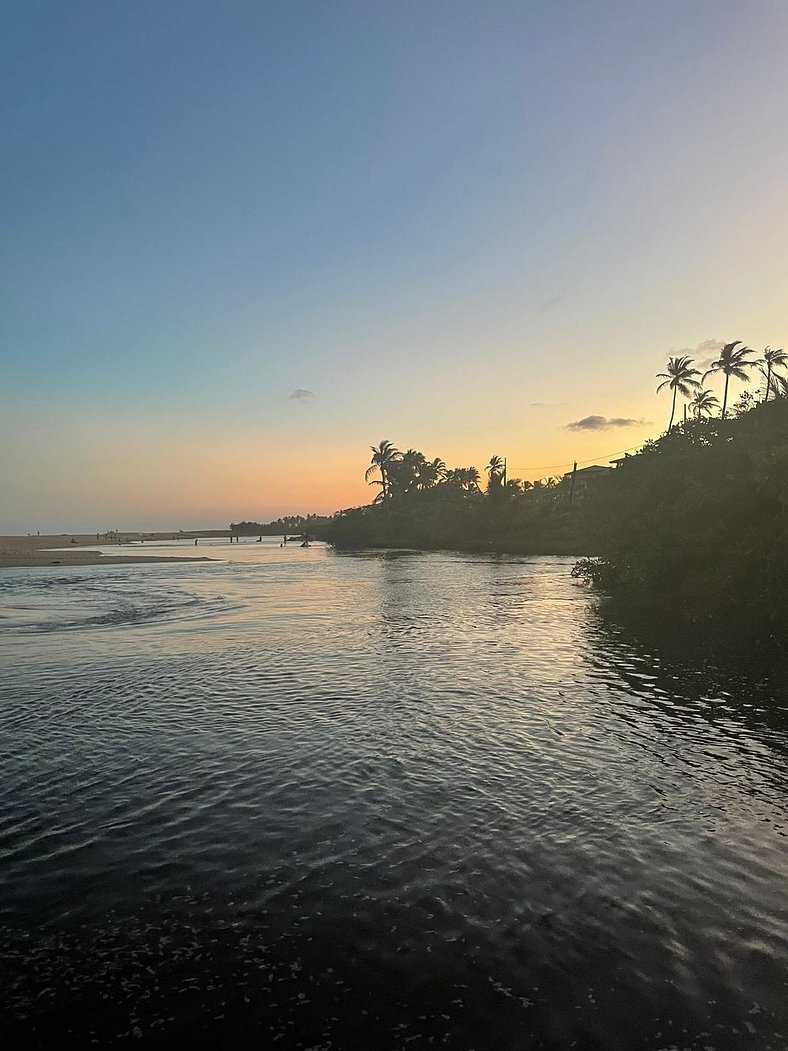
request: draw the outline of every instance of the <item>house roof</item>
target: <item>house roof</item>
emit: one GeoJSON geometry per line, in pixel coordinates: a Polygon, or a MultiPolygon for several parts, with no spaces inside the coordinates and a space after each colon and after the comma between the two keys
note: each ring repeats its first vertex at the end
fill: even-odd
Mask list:
{"type": "Polygon", "coordinates": [[[613,468],[599,465],[593,465],[576,470],[575,474],[577,476],[585,476],[596,475],[613,470],[613,468]]]}

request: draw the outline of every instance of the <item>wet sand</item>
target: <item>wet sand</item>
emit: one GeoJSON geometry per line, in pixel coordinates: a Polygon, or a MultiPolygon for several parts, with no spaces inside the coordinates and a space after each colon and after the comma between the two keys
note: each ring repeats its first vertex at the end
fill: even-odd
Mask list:
{"type": "MultiPolygon", "coordinates": [[[[169,540],[176,536],[172,532],[158,533],[143,533],[123,532],[115,539],[109,539],[103,536],[97,541],[96,534],[70,534],[31,536],[0,536],[0,567],[30,567],[52,565],[89,565],[121,563],[211,561],[208,557],[198,556],[191,558],[175,556],[146,554],[143,540],[169,540]],[[117,547],[118,555],[103,555],[85,548],[111,544],[117,547]]],[[[179,539],[195,539],[195,534],[176,534],[179,539]]]]}

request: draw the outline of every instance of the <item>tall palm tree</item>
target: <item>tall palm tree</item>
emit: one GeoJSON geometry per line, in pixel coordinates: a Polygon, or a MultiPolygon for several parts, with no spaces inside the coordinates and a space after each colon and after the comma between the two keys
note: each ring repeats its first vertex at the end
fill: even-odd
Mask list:
{"type": "Polygon", "coordinates": [[[764,350],[763,357],[754,363],[763,373],[765,368],[766,387],[764,399],[764,403],[768,401],[770,391],[772,388],[772,373],[775,368],[785,368],[788,364],[788,355],[781,349],[774,349],[768,346],[764,350]]]}
{"type": "Polygon", "coordinates": [[[485,469],[490,477],[503,478],[504,462],[503,458],[497,455],[493,455],[485,469]]]}
{"type": "Polygon", "coordinates": [[[690,409],[693,415],[697,419],[701,419],[704,415],[711,416],[713,412],[719,405],[719,401],[715,395],[709,390],[701,388],[695,391],[690,403],[690,409]]]}
{"type": "Polygon", "coordinates": [[[485,468],[488,475],[488,483],[487,490],[488,494],[497,496],[502,491],[505,468],[505,464],[503,458],[497,455],[493,455],[485,468]]]}
{"type": "Polygon", "coordinates": [[[711,364],[710,368],[703,374],[703,381],[708,376],[716,372],[723,372],[725,376],[724,394],[721,414],[721,418],[725,418],[726,413],[729,381],[731,376],[746,382],[749,378],[746,370],[754,366],[755,362],[748,359],[748,355],[754,353],[751,349],[740,345],[742,341],[738,340],[727,344],[721,350],[719,358],[711,364]]]}
{"type": "Polygon", "coordinates": [[[401,454],[389,440],[382,440],[378,447],[370,446],[373,455],[370,464],[365,473],[365,479],[368,483],[381,486],[382,502],[386,504],[390,494],[389,480],[391,470],[400,458],[401,454]],[[377,471],[381,472],[380,480],[376,479],[370,481],[370,476],[377,471]]]}
{"type": "Polygon", "coordinates": [[[692,390],[701,385],[694,377],[700,375],[699,371],[692,367],[692,359],[687,357],[669,357],[666,372],[656,376],[664,381],[657,386],[657,393],[666,387],[673,390],[672,407],[668,431],[672,428],[675,413],[677,393],[681,393],[683,397],[688,398],[692,390]]]}

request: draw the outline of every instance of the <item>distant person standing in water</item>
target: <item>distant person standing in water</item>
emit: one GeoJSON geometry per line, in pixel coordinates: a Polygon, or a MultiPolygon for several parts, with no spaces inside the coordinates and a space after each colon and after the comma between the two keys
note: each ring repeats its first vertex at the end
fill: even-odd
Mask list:
{"type": "Polygon", "coordinates": [[[194,544],[196,547],[198,543],[198,541],[195,537],[194,544]]]}

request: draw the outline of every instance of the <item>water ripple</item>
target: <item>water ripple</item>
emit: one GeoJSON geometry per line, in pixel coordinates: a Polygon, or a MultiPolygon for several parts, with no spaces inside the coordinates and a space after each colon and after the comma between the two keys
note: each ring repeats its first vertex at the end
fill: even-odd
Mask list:
{"type": "Polygon", "coordinates": [[[779,685],[712,667],[688,667],[625,640],[598,620],[588,595],[569,581],[567,560],[398,553],[339,556],[315,548],[306,560],[266,550],[249,563],[94,567],[48,578],[38,569],[0,580],[4,677],[0,683],[0,872],[5,886],[0,913],[4,1031],[26,1047],[58,1046],[69,1027],[83,1044],[143,1038],[150,1045],[382,1048],[676,1048],[764,1049],[786,1046],[788,731],[779,685]]]}

